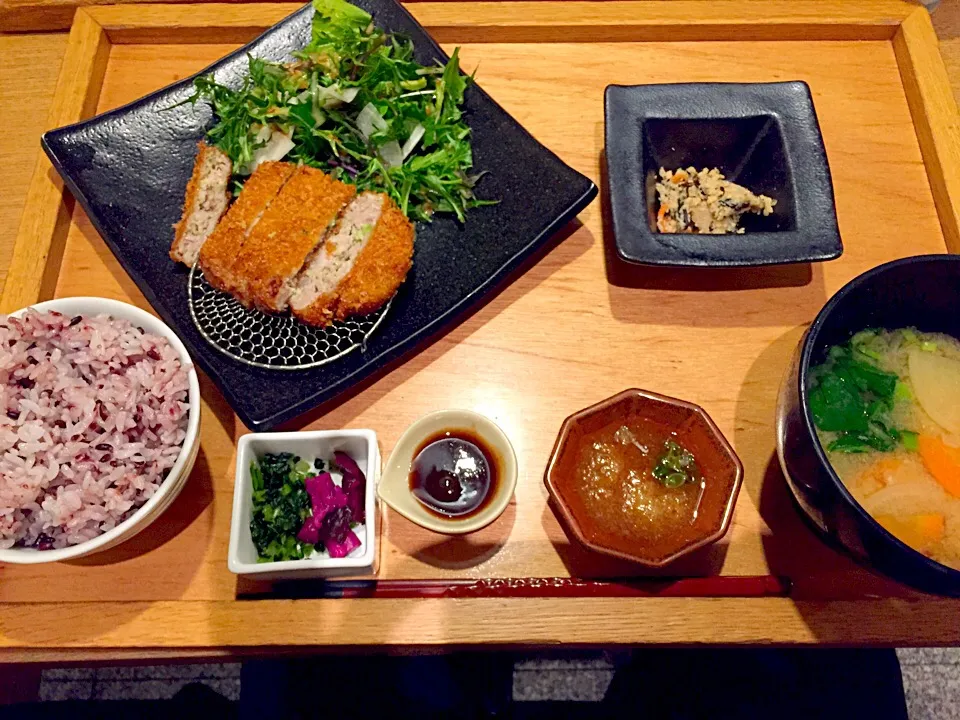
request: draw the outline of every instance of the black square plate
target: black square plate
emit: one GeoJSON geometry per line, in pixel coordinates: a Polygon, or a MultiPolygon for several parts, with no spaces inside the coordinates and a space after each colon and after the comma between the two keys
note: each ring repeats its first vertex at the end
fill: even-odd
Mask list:
{"type": "Polygon", "coordinates": [[[605,148],[614,233],[618,255],[626,261],[653,265],[733,267],[819,261],[837,258],[843,250],[838,230],[830,172],[809,88],[803,81],[759,84],[703,83],[626,86],[607,86],[605,96],[605,148]],[[778,201],[773,214],[767,217],[747,215],[742,220],[745,234],[711,235],[660,233],[656,228],[657,199],[654,185],[660,167],[672,170],[691,166],[698,169],[718,167],[730,180],[778,201]]]}
{"type": "MultiPolygon", "coordinates": [[[[471,210],[464,226],[447,216],[418,226],[413,269],[377,331],[369,338],[366,347],[326,366],[300,371],[260,369],[239,363],[208,345],[190,320],[187,290],[188,271],[173,264],[167,254],[179,216],[198,141],[212,122],[211,109],[202,103],[169,109],[192,95],[192,78],[187,78],[140,100],[77,125],[50,131],[41,140],[46,153],[115,255],[162,318],[178,333],[197,363],[216,383],[244,423],[253,430],[264,430],[291,419],[347,391],[352,386],[451,326],[471,307],[479,303],[597,195],[594,183],[569,167],[537,141],[476,85],[468,89],[463,110],[473,133],[474,169],[489,172],[476,188],[479,196],[500,201],[498,205],[471,210]]],[[[308,5],[210,68],[220,82],[237,86],[247,72],[247,54],[282,61],[310,41],[312,10],[308,5]]],[[[424,30],[395,0],[351,0],[372,14],[377,25],[412,38],[418,60],[425,65],[448,58],[424,30]]]]}

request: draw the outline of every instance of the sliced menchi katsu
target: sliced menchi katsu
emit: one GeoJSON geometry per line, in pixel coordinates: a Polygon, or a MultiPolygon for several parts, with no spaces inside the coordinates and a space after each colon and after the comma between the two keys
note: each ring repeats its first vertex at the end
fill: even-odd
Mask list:
{"type": "Polygon", "coordinates": [[[237,287],[243,285],[242,277],[238,275],[238,260],[254,229],[260,222],[283,188],[295,173],[296,166],[290,163],[274,162],[263,162],[246,182],[240,195],[224,216],[200,250],[199,259],[206,278],[214,287],[229,293],[234,293],[237,287]]]}
{"type": "Polygon", "coordinates": [[[301,272],[290,300],[290,306],[295,316],[305,323],[325,327],[335,321],[372,312],[390,300],[406,277],[412,263],[414,227],[389,197],[380,193],[366,192],[361,194],[348,205],[337,224],[320,249],[301,272]]]}
{"type": "Polygon", "coordinates": [[[213,231],[228,207],[230,198],[228,186],[233,167],[230,158],[216,147],[201,141],[198,145],[198,151],[190,181],[187,186],[181,220],[175,226],[175,235],[169,255],[173,260],[191,266],[197,261],[201,248],[213,231]]]}
{"type": "Polygon", "coordinates": [[[304,166],[299,168],[268,209],[245,245],[237,263],[238,275],[242,277],[244,284],[236,288],[236,297],[247,306],[254,306],[269,312],[280,312],[287,309],[289,299],[294,290],[295,279],[308,260],[321,245],[343,209],[356,196],[356,187],[341,182],[314,168],[304,166]]]}

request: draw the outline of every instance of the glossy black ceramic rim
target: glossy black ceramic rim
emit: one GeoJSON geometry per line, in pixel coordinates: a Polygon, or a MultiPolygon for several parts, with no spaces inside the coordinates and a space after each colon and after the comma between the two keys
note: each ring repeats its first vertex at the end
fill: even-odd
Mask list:
{"type": "Polygon", "coordinates": [[[881,525],[855,499],[833,468],[819,439],[808,405],[807,379],[813,354],[817,346],[817,338],[824,323],[846,296],[870,280],[894,268],[908,265],[945,262],[960,265],[960,256],[947,254],[930,254],[899,259],[877,266],[851,280],[836,293],[821,310],[807,332],[800,357],[798,377],[801,411],[806,431],[812,439],[817,458],[838,490],[841,496],[857,513],[870,526],[889,542],[902,549],[909,551],[915,559],[933,572],[945,573],[960,582],[960,571],[933,560],[900,540],[881,525]]]}
{"type": "Polygon", "coordinates": [[[698,268],[755,268],[831,261],[841,256],[844,250],[837,222],[835,194],[830,166],[823,142],[822,131],[809,85],[800,79],[765,82],[693,82],[633,84],[609,84],[604,90],[604,136],[609,204],[617,259],[636,266],[698,268]],[[646,217],[646,203],[637,203],[637,187],[643,190],[645,180],[624,169],[610,153],[618,153],[631,167],[643,167],[633,159],[645,153],[642,127],[647,121],[742,120],[756,116],[770,116],[779,128],[793,177],[789,185],[797,207],[796,214],[808,215],[804,226],[775,231],[748,231],[747,236],[757,243],[746,255],[716,242],[723,234],[709,235],[662,233],[649,227],[646,222],[634,222],[631,218],[646,217]],[[710,91],[714,98],[702,108],[685,97],[694,91],[710,91]],[[804,100],[773,98],[780,90],[787,91],[802,87],[804,100]],[[632,100],[643,104],[643,109],[625,108],[632,100]],[[683,111],[674,108],[674,102],[682,102],[683,111]],[[689,246],[686,250],[673,245],[680,242],[689,246]],[[666,96],[666,106],[658,101],[658,96],[666,96]],[[794,116],[803,118],[801,123],[789,121],[794,116]],[[623,138],[641,136],[630,143],[623,138]],[[722,107],[712,107],[715,102],[722,102],[722,107]],[[822,194],[819,201],[812,196],[822,194]]]}

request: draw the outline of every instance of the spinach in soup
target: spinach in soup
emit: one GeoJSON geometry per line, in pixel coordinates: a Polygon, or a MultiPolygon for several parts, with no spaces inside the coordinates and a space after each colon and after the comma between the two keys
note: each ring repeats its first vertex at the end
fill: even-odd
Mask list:
{"type": "Polygon", "coordinates": [[[908,446],[916,444],[916,434],[896,425],[891,416],[897,396],[910,392],[901,384],[897,374],[883,370],[877,365],[881,352],[872,346],[880,331],[867,330],[854,335],[848,343],[830,348],[826,361],[812,370],[809,404],[816,425],[821,431],[837,433],[827,447],[828,451],[858,453],[872,450],[891,451],[901,443],[908,446]]]}

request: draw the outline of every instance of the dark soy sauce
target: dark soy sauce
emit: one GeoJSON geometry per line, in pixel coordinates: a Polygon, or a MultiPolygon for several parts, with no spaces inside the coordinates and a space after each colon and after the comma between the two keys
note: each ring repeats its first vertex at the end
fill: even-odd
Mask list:
{"type": "Polygon", "coordinates": [[[458,429],[447,429],[435,433],[423,441],[414,452],[409,479],[410,492],[429,510],[440,517],[460,519],[474,515],[488,505],[495,495],[501,471],[499,458],[484,440],[473,431],[458,429]]]}

